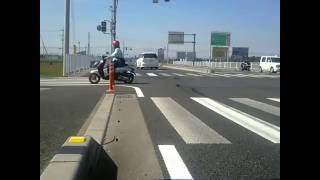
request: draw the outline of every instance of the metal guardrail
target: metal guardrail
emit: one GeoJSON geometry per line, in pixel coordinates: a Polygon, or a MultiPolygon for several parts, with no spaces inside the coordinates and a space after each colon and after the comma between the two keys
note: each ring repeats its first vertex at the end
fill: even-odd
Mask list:
{"type": "Polygon", "coordinates": [[[83,70],[89,69],[92,61],[97,61],[98,59],[98,57],[85,55],[72,55],[68,54],[67,56],[66,54],[65,65],[65,75],[69,75],[74,74],[83,70]]]}
{"type": "MultiPolygon", "coordinates": [[[[196,61],[198,62],[194,62],[194,67],[207,67],[213,69],[226,69],[239,70],[241,66],[241,62],[224,62],[210,61],[212,62],[206,61],[196,61]]],[[[186,61],[182,60],[180,61],[173,61],[173,65],[180,65],[189,66],[193,66],[193,62],[191,61],[186,61]]],[[[258,71],[259,69],[259,62],[251,62],[251,70],[254,71],[258,71]]]]}

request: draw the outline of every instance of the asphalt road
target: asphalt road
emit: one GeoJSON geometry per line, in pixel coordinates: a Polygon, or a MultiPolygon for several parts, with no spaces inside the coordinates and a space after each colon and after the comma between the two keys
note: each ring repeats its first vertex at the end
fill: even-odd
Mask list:
{"type": "MultiPolygon", "coordinates": [[[[156,154],[158,160],[165,179],[172,178],[176,172],[183,177],[189,177],[182,175],[187,171],[193,179],[280,179],[280,141],[280,136],[268,138],[268,134],[258,134],[264,124],[272,124],[276,130],[280,131],[280,103],[266,98],[280,98],[280,76],[276,74],[242,72],[234,73],[205,74],[161,68],[157,70],[136,70],[137,76],[132,86],[138,87],[142,90],[144,97],[139,97],[138,99],[156,154]],[[167,145],[175,148],[181,159],[175,166],[177,170],[182,161],[185,166],[180,172],[173,170],[165,159],[175,154],[170,148],[166,153],[159,148],[167,145]],[[206,97],[209,102],[216,101],[223,106],[212,110],[191,98],[199,100],[206,97]],[[240,124],[238,119],[250,122],[256,129],[240,124]],[[257,127],[254,123],[261,123],[257,127]]],[[[106,89],[105,82],[98,85],[90,85],[86,78],[69,79],[62,79],[40,80],[42,85],[40,89],[41,105],[40,164],[42,169],[69,135],[77,134],[106,89]]],[[[121,89],[119,85],[117,93],[123,94],[132,93],[132,89],[121,89]]]]}
{"type": "MultiPolygon", "coordinates": [[[[157,145],[174,145],[189,172],[194,179],[275,179],[280,178],[280,143],[275,143],[240,125],[232,121],[228,118],[192,100],[191,97],[199,97],[209,98],[274,125],[280,128],[280,115],[271,114],[270,111],[275,114],[280,108],[280,102],[272,101],[266,98],[280,98],[280,79],[279,75],[272,75],[276,78],[265,77],[221,76],[214,76],[210,77],[197,73],[176,70],[164,69],[158,70],[136,70],[138,76],[135,81],[137,86],[141,88],[145,97],[138,99],[161,166],[165,178],[170,178],[170,174],[159,149],[157,145]],[[231,143],[185,143],[186,135],[179,131],[178,123],[179,115],[184,122],[184,128],[188,122],[189,114],[197,118],[208,127],[215,131],[231,143]],[[247,104],[237,102],[229,98],[248,98],[256,103],[258,102],[273,106],[273,110],[262,109],[259,105],[248,106],[247,104]],[[170,98],[162,100],[169,102],[164,106],[170,106],[175,104],[187,111],[182,114],[176,108],[168,109],[159,107],[152,98],[170,98]],[[175,115],[171,115],[171,121],[167,120],[170,114],[164,111],[170,111],[175,115]],[[184,76],[180,76],[172,73],[177,73],[184,76]]],[[[235,74],[260,74],[254,73],[240,73],[235,74]]]]}
{"type": "Polygon", "coordinates": [[[53,86],[41,86],[40,89],[40,175],[54,155],[69,136],[73,135],[77,135],[82,126],[84,125],[86,120],[98,102],[101,96],[105,93],[106,87],[104,86],[62,86],[57,85],[53,86]]]}

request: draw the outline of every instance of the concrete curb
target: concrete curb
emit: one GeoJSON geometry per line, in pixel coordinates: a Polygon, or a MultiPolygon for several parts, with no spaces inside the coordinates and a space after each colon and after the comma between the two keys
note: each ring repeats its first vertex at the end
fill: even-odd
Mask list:
{"type": "Polygon", "coordinates": [[[111,112],[112,107],[114,100],[115,95],[113,94],[106,94],[99,107],[92,119],[85,133],[86,136],[90,136],[92,137],[100,144],[103,142],[107,127],[107,124],[109,120],[111,112]]]}
{"type": "Polygon", "coordinates": [[[92,118],[90,123],[85,133],[86,141],[79,143],[69,143],[70,137],[67,140],[62,146],[60,150],[52,159],[49,164],[43,172],[40,177],[41,180],[57,180],[55,179],[72,180],[99,179],[102,177],[107,178],[116,177],[117,173],[117,168],[113,161],[105,152],[101,144],[102,144],[106,133],[107,125],[109,120],[112,107],[115,95],[113,94],[106,94],[103,99],[99,107],[92,118]]]}
{"type": "Polygon", "coordinates": [[[99,158],[100,153],[102,149],[99,145],[95,140],[88,136],[87,135],[85,143],[70,143],[68,138],[66,142],[62,146],[59,153],[58,153],[53,157],[48,166],[43,172],[40,177],[40,180],[53,180],[58,179],[73,180],[80,179],[78,180],[91,179],[89,178],[92,174],[92,171],[95,167],[99,158]]]}

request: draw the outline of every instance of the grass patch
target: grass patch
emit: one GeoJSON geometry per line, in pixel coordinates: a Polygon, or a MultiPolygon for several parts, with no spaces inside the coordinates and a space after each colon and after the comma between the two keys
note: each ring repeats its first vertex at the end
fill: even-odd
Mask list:
{"type": "Polygon", "coordinates": [[[63,63],[62,61],[54,60],[53,61],[47,60],[41,60],[40,63],[40,76],[53,76],[57,77],[58,76],[62,76],[63,74],[63,63]]]}

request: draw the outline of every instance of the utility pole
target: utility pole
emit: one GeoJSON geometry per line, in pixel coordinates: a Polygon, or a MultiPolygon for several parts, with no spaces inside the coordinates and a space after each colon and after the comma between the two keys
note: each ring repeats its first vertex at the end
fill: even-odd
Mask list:
{"type": "Polygon", "coordinates": [[[196,41],[195,40],[196,34],[193,34],[194,38],[193,45],[193,65],[194,67],[194,63],[196,59],[195,49],[195,45],[196,41]]]}
{"type": "Polygon", "coordinates": [[[88,48],[87,55],[90,55],[90,32],[88,32],[88,48]]]}
{"type": "Polygon", "coordinates": [[[126,49],[124,42],[124,40],[122,44],[123,50],[123,56],[125,56],[125,47],[126,49]]]}
{"type": "Polygon", "coordinates": [[[63,39],[61,39],[62,43],[61,47],[62,51],[62,55],[61,53],[62,56],[61,56],[63,60],[64,48],[63,49],[64,41],[64,29],[61,30],[62,32],[61,38],[63,39]]]}
{"type": "Polygon", "coordinates": [[[70,0],[65,0],[65,23],[64,40],[64,48],[63,65],[63,76],[65,76],[66,68],[65,70],[66,66],[66,55],[69,54],[69,33],[70,17],[70,0]]]}
{"type": "Polygon", "coordinates": [[[80,49],[80,40],[78,43],[78,49],[79,47],[78,54],[81,50],[80,49]]]}
{"type": "MultiPolygon", "coordinates": [[[[113,5],[112,14],[111,29],[110,27],[111,31],[111,41],[114,41],[116,38],[116,12],[118,0],[113,0],[113,5]]],[[[112,53],[114,50],[115,49],[111,46],[112,47],[111,49],[112,53]]]]}

